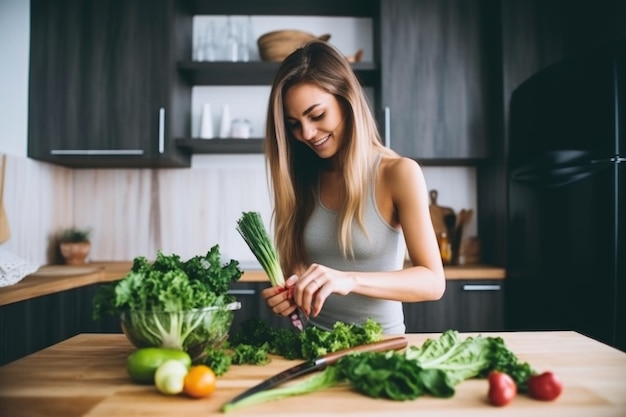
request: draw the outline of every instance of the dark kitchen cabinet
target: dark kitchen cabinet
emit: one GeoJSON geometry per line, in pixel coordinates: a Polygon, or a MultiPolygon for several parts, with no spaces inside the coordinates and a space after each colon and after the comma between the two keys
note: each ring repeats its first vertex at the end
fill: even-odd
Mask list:
{"type": "Polygon", "coordinates": [[[6,305],[0,306],[0,366],[81,333],[120,333],[121,329],[119,319],[112,317],[95,322],[92,317],[92,299],[100,284],[96,284],[88,286],[82,287],[30,299],[6,305]]]}
{"type": "Polygon", "coordinates": [[[240,282],[232,284],[229,293],[235,296],[241,304],[241,309],[235,312],[231,330],[232,334],[238,332],[243,322],[250,318],[259,318],[267,321],[272,328],[291,328],[292,326],[288,319],[274,315],[261,297],[261,291],[269,286],[269,282],[240,282]]]}
{"type": "Polygon", "coordinates": [[[191,88],[176,74],[176,62],[191,53],[191,17],[184,14],[175,0],[31,0],[31,42],[29,92],[28,157],[72,167],[183,167],[191,165],[188,152],[176,146],[173,137],[186,135],[189,130],[191,88]]]}
{"type": "Polygon", "coordinates": [[[418,333],[441,332],[452,329],[464,332],[503,331],[504,327],[504,307],[503,303],[504,297],[504,286],[502,280],[448,280],[445,294],[441,300],[415,303],[405,303],[404,308],[407,333],[418,333]]]}
{"type": "Polygon", "coordinates": [[[488,156],[486,134],[487,62],[486,49],[483,42],[483,0],[393,0],[380,2],[381,48],[381,83],[385,141],[387,145],[401,154],[431,164],[439,162],[448,164],[463,160],[478,160],[488,156]]]}

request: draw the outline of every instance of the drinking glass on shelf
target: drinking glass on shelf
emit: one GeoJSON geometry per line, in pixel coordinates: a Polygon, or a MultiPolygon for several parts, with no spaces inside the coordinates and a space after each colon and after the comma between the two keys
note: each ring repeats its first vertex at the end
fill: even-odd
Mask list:
{"type": "Polygon", "coordinates": [[[230,61],[235,62],[239,60],[240,39],[240,30],[239,26],[237,22],[232,16],[227,16],[227,27],[226,50],[226,60],[230,61]]]}
{"type": "Polygon", "coordinates": [[[217,61],[218,41],[218,29],[216,23],[213,21],[209,21],[205,28],[204,45],[204,56],[206,61],[217,61]]]}

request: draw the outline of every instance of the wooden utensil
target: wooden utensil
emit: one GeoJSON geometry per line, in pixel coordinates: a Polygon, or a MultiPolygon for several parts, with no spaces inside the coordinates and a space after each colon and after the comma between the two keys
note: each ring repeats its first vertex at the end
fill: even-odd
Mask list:
{"type": "Polygon", "coordinates": [[[453,209],[449,207],[444,207],[437,205],[438,191],[435,189],[429,191],[430,199],[429,209],[431,218],[436,235],[439,236],[443,232],[447,233],[450,238],[451,231],[447,228],[445,220],[446,216],[455,215],[455,213],[453,209]]]}
{"type": "Polygon", "coordinates": [[[473,213],[473,209],[461,209],[458,215],[455,229],[452,241],[452,264],[457,265],[459,260],[460,248],[464,229],[472,218],[473,213]]]}
{"type": "Polygon", "coordinates": [[[6,159],[6,155],[2,155],[0,162],[1,166],[0,167],[0,243],[6,242],[10,237],[10,231],[8,222],[8,218],[6,213],[3,200],[4,188],[4,182],[6,159]]]}

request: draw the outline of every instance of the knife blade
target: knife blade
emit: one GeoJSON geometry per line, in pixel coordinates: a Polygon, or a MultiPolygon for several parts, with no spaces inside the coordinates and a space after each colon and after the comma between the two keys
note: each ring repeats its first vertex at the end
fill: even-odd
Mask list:
{"type": "Polygon", "coordinates": [[[405,348],[408,343],[407,337],[401,336],[337,351],[312,360],[307,361],[281,372],[265,380],[235,397],[224,405],[223,407],[237,402],[245,398],[258,392],[266,390],[303,375],[311,373],[315,371],[322,370],[328,366],[335,363],[341,358],[349,354],[364,352],[381,352],[391,350],[399,350],[405,348]]]}

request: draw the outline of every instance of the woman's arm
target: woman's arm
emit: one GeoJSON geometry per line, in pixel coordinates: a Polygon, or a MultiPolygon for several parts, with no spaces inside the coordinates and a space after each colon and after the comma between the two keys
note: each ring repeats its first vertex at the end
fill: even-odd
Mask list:
{"type": "Polygon", "coordinates": [[[428,192],[421,168],[415,161],[407,158],[386,158],[381,163],[377,185],[377,204],[382,216],[393,226],[400,226],[403,231],[410,259],[413,267],[391,272],[362,272],[340,271],[317,264],[312,264],[300,277],[294,287],[294,302],[308,315],[316,316],[321,309],[326,298],[332,293],[343,295],[351,293],[377,298],[408,302],[434,300],[440,299],[445,290],[445,276],[438,246],[431,220],[429,209],[428,192]]]}

